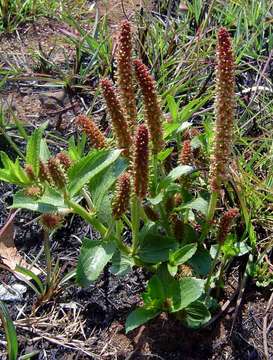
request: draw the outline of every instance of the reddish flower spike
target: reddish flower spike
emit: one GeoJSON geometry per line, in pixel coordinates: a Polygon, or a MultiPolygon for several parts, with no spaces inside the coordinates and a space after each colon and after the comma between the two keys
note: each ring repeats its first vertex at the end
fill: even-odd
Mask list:
{"type": "Polygon", "coordinates": [[[25,188],[24,193],[28,196],[35,198],[39,198],[42,194],[42,190],[41,187],[34,185],[32,186],[28,186],[30,187],[25,188]]]}
{"type": "Polygon", "coordinates": [[[233,138],[233,129],[235,100],[235,88],[234,61],[231,40],[228,32],[225,28],[221,28],[218,33],[217,52],[216,81],[215,116],[216,114],[215,130],[214,143],[210,167],[210,186],[212,191],[219,192],[223,182],[227,176],[227,169],[230,158],[233,138]]]}
{"type": "Polygon", "coordinates": [[[41,224],[44,229],[45,230],[49,232],[54,230],[61,226],[63,219],[62,215],[56,214],[47,213],[42,215],[40,221],[41,224]]]}
{"type": "Polygon", "coordinates": [[[49,182],[47,183],[52,184],[52,179],[50,175],[50,173],[48,167],[44,162],[40,161],[39,178],[40,181],[43,182],[49,182]]]}
{"type": "Polygon", "coordinates": [[[134,64],[136,76],[137,79],[142,92],[143,99],[145,110],[145,117],[149,130],[151,136],[151,140],[153,145],[153,153],[156,154],[162,150],[164,146],[162,124],[163,115],[161,111],[155,87],[155,82],[150,74],[148,69],[142,62],[138,59],[133,62],[134,64]]]}
{"type": "Polygon", "coordinates": [[[239,210],[235,208],[231,208],[233,209],[230,209],[224,213],[220,221],[219,229],[217,238],[217,242],[221,244],[222,244],[225,242],[226,238],[230,231],[231,230],[232,222],[238,215],[239,214],[239,210]]]}
{"type": "Polygon", "coordinates": [[[136,133],[135,142],[134,166],[134,186],[136,195],[140,198],[144,198],[146,196],[148,189],[149,170],[148,167],[149,152],[148,147],[149,138],[148,131],[147,127],[142,123],[138,128],[136,133]]]}
{"type": "Polygon", "coordinates": [[[35,176],[34,174],[32,165],[28,164],[25,164],[25,171],[28,177],[31,181],[35,180],[35,176]]]}
{"type": "Polygon", "coordinates": [[[183,143],[181,153],[180,151],[179,158],[179,163],[182,165],[190,165],[192,164],[192,160],[193,156],[192,153],[191,144],[190,140],[185,140],[183,143]]]}
{"type": "Polygon", "coordinates": [[[47,165],[49,170],[50,176],[52,179],[53,183],[57,188],[62,189],[65,187],[67,181],[65,172],[60,162],[57,158],[50,158],[48,161],[47,165]]]}
{"type": "Polygon", "coordinates": [[[106,103],[108,111],[110,115],[112,121],[113,129],[116,135],[119,148],[124,149],[124,155],[128,157],[130,156],[130,152],[132,143],[130,132],[128,126],[123,110],[118,99],[115,91],[111,81],[107,79],[101,80],[101,85],[106,103]]]}
{"type": "Polygon", "coordinates": [[[95,123],[95,122],[85,115],[79,115],[76,119],[76,123],[80,125],[87,136],[92,146],[98,149],[101,149],[106,147],[106,140],[103,134],[95,123]]]}
{"type": "Polygon", "coordinates": [[[61,152],[57,154],[56,157],[58,159],[65,170],[68,170],[72,164],[72,162],[68,154],[64,152],[61,152]]]}
{"type": "Polygon", "coordinates": [[[115,219],[120,219],[123,214],[125,213],[129,206],[130,194],[130,187],[131,189],[130,182],[130,175],[127,173],[123,173],[119,178],[117,184],[117,189],[115,197],[112,205],[112,209],[113,215],[115,219]]]}
{"type": "Polygon", "coordinates": [[[121,24],[118,42],[117,61],[117,66],[118,74],[117,79],[121,102],[121,103],[124,108],[129,125],[133,133],[136,123],[137,115],[137,111],[133,84],[132,63],[132,47],[131,30],[131,26],[129,21],[125,20],[121,24]]]}

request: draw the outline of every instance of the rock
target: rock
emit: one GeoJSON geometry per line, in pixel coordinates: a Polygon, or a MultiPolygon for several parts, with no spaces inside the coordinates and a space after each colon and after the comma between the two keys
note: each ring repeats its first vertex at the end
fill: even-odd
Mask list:
{"type": "Polygon", "coordinates": [[[27,287],[22,284],[16,283],[9,286],[0,285],[0,300],[5,301],[12,301],[10,302],[21,301],[23,298],[23,294],[27,291],[27,287]]]}

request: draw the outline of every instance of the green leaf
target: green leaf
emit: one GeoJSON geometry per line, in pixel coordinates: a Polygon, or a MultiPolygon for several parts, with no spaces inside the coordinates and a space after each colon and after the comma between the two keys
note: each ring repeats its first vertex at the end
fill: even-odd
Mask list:
{"type": "Polygon", "coordinates": [[[178,311],[186,307],[194,301],[198,299],[201,295],[203,291],[204,285],[204,280],[198,279],[191,277],[188,277],[184,278],[179,281],[181,299],[174,311],[178,311]]]}
{"type": "Polygon", "coordinates": [[[209,94],[209,95],[199,98],[191,100],[183,109],[180,113],[179,116],[179,122],[184,122],[190,119],[196,111],[204,105],[206,104],[206,102],[210,100],[212,96],[212,94],[209,94]]]}
{"type": "Polygon", "coordinates": [[[14,195],[12,208],[22,208],[42,213],[55,212],[60,212],[68,210],[67,206],[65,205],[64,200],[61,194],[53,188],[47,187],[42,197],[38,199],[31,198],[25,195],[24,191],[19,191],[14,195]]]}
{"type": "Polygon", "coordinates": [[[27,277],[29,277],[36,283],[37,287],[34,285],[38,294],[39,295],[43,294],[43,293],[45,290],[45,288],[42,282],[38,276],[33,272],[29,269],[22,267],[18,265],[16,265],[15,271],[20,273],[26,276],[27,277]]]}
{"type": "Polygon", "coordinates": [[[201,197],[199,197],[186,204],[179,207],[181,209],[192,209],[196,210],[200,212],[204,215],[207,215],[208,207],[208,202],[201,197]]]}
{"type": "Polygon", "coordinates": [[[17,158],[15,162],[12,161],[5,152],[1,151],[0,154],[1,160],[4,167],[4,169],[0,169],[0,180],[12,183],[16,185],[20,185],[22,186],[30,184],[30,181],[24,170],[20,165],[19,163],[19,159],[17,158]]]}
{"type": "Polygon", "coordinates": [[[8,310],[5,304],[1,301],[0,302],[0,315],[3,327],[4,327],[5,334],[7,342],[7,349],[9,360],[17,360],[18,348],[18,344],[16,332],[14,325],[11,318],[10,317],[8,310]]]}
{"type": "Polygon", "coordinates": [[[171,265],[180,265],[184,263],[190,259],[195,253],[197,249],[197,243],[191,243],[193,244],[188,244],[177,250],[169,253],[169,261],[171,265]]]}
{"type": "Polygon", "coordinates": [[[92,199],[96,209],[98,211],[104,197],[106,194],[116,181],[119,176],[126,170],[127,166],[127,161],[123,158],[118,158],[115,162],[105,169],[103,170],[92,178],[89,183],[89,189],[92,196],[92,199]]]}
{"type": "Polygon", "coordinates": [[[191,328],[196,329],[205,324],[211,319],[211,315],[209,311],[205,305],[200,301],[196,301],[192,303],[179,313],[177,317],[188,327],[191,328]]]}
{"type": "Polygon", "coordinates": [[[156,197],[152,198],[148,198],[147,200],[153,205],[157,205],[162,201],[164,197],[164,193],[162,192],[160,192],[156,197]]]}
{"type": "Polygon", "coordinates": [[[148,263],[157,263],[168,260],[169,252],[170,250],[175,248],[177,245],[176,239],[171,237],[165,236],[160,235],[157,231],[156,227],[152,227],[146,235],[142,240],[139,248],[137,254],[141,261],[148,263]]]}
{"type": "Polygon", "coordinates": [[[162,180],[161,181],[159,185],[159,189],[166,188],[166,187],[177,179],[183,176],[186,176],[194,172],[195,170],[195,168],[191,166],[187,165],[180,165],[173,169],[172,169],[170,173],[162,180]]]}
{"type": "Polygon", "coordinates": [[[143,296],[144,301],[146,305],[152,306],[159,306],[163,311],[174,312],[178,311],[186,307],[191,303],[196,300],[200,297],[203,291],[204,285],[204,280],[198,279],[191,277],[187,277],[180,280],[174,279],[169,273],[166,265],[162,265],[159,269],[157,274],[152,277],[148,284],[147,291],[143,296]]]}
{"type": "Polygon", "coordinates": [[[137,309],[130,313],[126,320],[125,326],[126,332],[127,333],[133,330],[143,324],[154,318],[161,313],[158,309],[148,309],[144,307],[137,309]]]}
{"type": "Polygon", "coordinates": [[[45,122],[44,124],[34,131],[28,140],[27,144],[26,153],[26,163],[32,165],[33,171],[36,177],[37,176],[38,176],[39,171],[40,151],[41,141],[43,133],[49,122],[45,122]]]}
{"type": "Polygon", "coordinates": [[[168,107],[171,114],[172,120],[172,122],[176,122],[177,121],[178,109],[179,109],[178,105],[175,101],[174,97],[170,95],[167,95],[166,99],[167,101],[168,107]]]}
{"type": "Polygon", "coordinates": [[[83,157],[85,147],[87,139],[87,137],[85,133],[81,133],[80,137],[76,145],[75,138],[72,136],[68,141],[68,151],[69,155],[74,162],[75,160],[75,162],[79,160],[83,157]]]}
{"type": "Polygon", "coordinates": [[[94,177],[104,170],[116,161],[120,155],[122,150],[108,150],[104,149],[102,150],[94,150],[89,154],[85,157],[78,161],[75,165],[70,168],[68,173],[69,177],[69,182],[68,191],[72,196],[81,190],[84,185],[88,183],[94,177]]]}
{"type": "Polygon", "coordinates": [[[182,132],[191,127],[192,125],[192,123],[186,121],[184,122],[183,122],[179,128],[177,130],[178,134],[180,132],[182,132]]]}
{"type": "Polygon", "coordinates": [[[105,266],[111,259],[116,249],[115,243],[111,242],[105,242],[92,240],[85,238],[81,247],[79,259],[78,261],[76,278],[77,282],[80,286],[85,287],[97,279],[103,270],[105,266]]]}
{"type": "Polygon", "coordinates": [[[193,256],[189,261],[189,263],[193,268],[195,272],[196,273],[200,276],[205,276],[209,273],[212,263],[211,257],[208,250],[207,250],[202,246],[203,247],[200,246],[197,250],[195,254],[193,256]]]}
{"type": "Polygon", "coordinates": [[[40,148],[40,160],[41,160],[45,162],[50,158],[51,154],[47,145],[47,143],[45,139],[41,139],[40,148]]]}
{"type": "Polygon", "coordinates": [[[175,122],[168,123],[170,122],[166,122],[163,124],[163,128],[164,132],[163,130],[164,135],[163,136],[164,140],[165,140],[179,128],[180,123],[177,122],[173,123],[175,122]]]}
{"type": "Polygon", "coordinates": [[[162,162],[163,161],[173,152],[174,148],[173,147],[169,147],[161,151],[157,154],[157,159],[162,162]]]}
{"type": "Polygon", "coordinates": [[[132,258],[127,255],[120,252],[121,251],[116,251],[112,259],[112,261],[111,272],[116,275],[121,276],[125,275],[131,270],[134,265],[134,262],[132,258]]]}
{"type": "Polygon", "coordinates": [[[178,266],[176,265],[172,265],[168,263],[167,266],[169,272],[172,277],[173,277],[177,274],[178,268],[178,266]]]}
{"type": "Polygon", "coordinates": [[[229,234],[223,245],[221,249],[226,257],[241,256],[242,256],[251,251],[251,248],[248,244],[247,246],[247,241],[235,241],[237,240],[234,234],[229,234]]]}

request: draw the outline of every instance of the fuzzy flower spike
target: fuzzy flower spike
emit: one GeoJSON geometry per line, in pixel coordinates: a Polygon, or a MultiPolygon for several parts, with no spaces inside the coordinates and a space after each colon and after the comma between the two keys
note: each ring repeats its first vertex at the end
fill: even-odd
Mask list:
{"type": "Polygon", "coordinates": [[[147,127],[142,123],[138,128],[136,133],[135,140],[134,168],[134,187],[135,193],[138,197],[138,198],[142,199],[146,196],[148,189],[149,170],[148,167],[149,151],[148,146],[149,138],[148,131],[147,127]]]}
{"type": "Polygon", "coordinates": [[[221,28],[218,33],[217,46],[216,82],[215,114],[216,116],[214,141],[213,150],[211,158],[210,171],[210,186],[212,191],[216,193],[220,191],[223,182],[227,176],[227,167],[230,159],[233,136],[234,108],[235,110],[235,85],[234,64],[234,60],[230,35],[225,28],[221,28]]]}
{"type": "Polygon", "coordinates": [[[119,177],[117,184],[116,192],[112,205],[112,209],[113,215],[115,219],[120,219],[123,214],[125,213],[129,206],[130,194],[130,176],[128,172],[126,172],[119,177]]]}
{"type": "Polygon", "coordinates": [[[98,149],[101,149],[106,147],[106,140],[103,134],[98,127],[94,121],[85,115],[81,115],[77,116],[76,121],[76,123],[80,125],[88,137],[92,146],[98,149]]]}
{"type": "Polygon", "coordinates": [[[126,119],[124,115],[123,110],[117,96],[111,81],[107,79],[101,80],[101,85],[109,114],[111,118],[114,131],[116,135],[119,148],[124,149],[124,156],[130,157],[130,152],[132,141],[130,133],[126,119]]]}
{"type": "Polygon", "coordinates": [[[141,60],[138,59],[134,61],[135,72],[137,80],[141,89],[145,110],[145,116],[151,137],[153,153],[156,154],[162,150],[164,146],[162,124],[163,115],[161,111],[155,87],[155,82],[149,72],[148,68],[143,64],[141,60]]]}
{"type": "Polygon", "coordinates": [[[236,208],[231,208],[224,213],[220,221],[219,229],[217,239],[218,243],[223,244],[225,241],[231,229],[232,223],[234,219],[238,216],[239,212],[240,211],[236,208]]]}
{"type": "Polygon", "coordinates": [[[136,122],[137,116],[137,111],[134,91],[133,82],[132,59],[132,47],[131,30],[131,26],[129,21],[125,20],[121,24],[118,42],[117,61],[117,66],[118,74],[117,78],[120,96],[121,103],[124,108],[126,115],[127,120],[131,130],[133,133],[136,122]]]}

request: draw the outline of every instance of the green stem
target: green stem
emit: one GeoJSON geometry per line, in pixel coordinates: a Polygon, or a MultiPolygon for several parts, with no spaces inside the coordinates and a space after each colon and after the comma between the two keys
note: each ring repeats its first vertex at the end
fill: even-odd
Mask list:
{"type": "Polygon", "coordinates": [[[217,262],[220,254],[222,245],[220,244],[219,243],[215,257],[214,257],[212,265],[206,282],[205,287],[205,292],[206,294],[205,301],[207,301],[209,297],[210,293],[210,285],[212,276],[216,267],[217,262]]]}
{"type": "Polygon", "coordinates": [[[120,220],[116,222],[116,232],[115,241],[117,246],[120,251],[121,252],[126,254],[127,255],[131,254],[130,253],[130,249],[127,245],[123,243],[121,234],[122,228],[123,226],[121,221],[120,220]]]}
{"type": "Polygon", "coordinates": [[[91,198],[88,192],[84,189],[82,189],[82,192],[86,201],[90,211],[94,210],[94,206],[92,202],[91,198]]]}
{"type": "Polygon", "coordinates": [[[52,265],[51,257],[50,244],[49,233],[46,231],[44,231],[44,250],[46,261],[47,270],[46,279],[47,289],[49,289],[51,284],[52,265]]]}
{"type": "Polygon", "coordinates": [[[138,197],[134,194],[132,197],[131,202],[131,214],[132,234],[132,254],[134,255],[138,246],[138,236],[139,228],[140,214],[139,216],[140,210],[140,205],[138,197]]]}
{"type": "Polygon", "coordinates": [[[2,131],[1,132],[4,137],[9,144],[16,153],[24,160],[25,160],[25,156],[24,155],[20,150],[16,144],[14,142],[9,135],[6,134],[5,130],[1,128],[2,131]]]}
{"type": "Polygon", "coordinates": [[[203,227],[201,235],[199,241],[201,243],[204,241],[209,232],[211,224],[211,222],[214,216],[218,199],[218,193],[216,192],[212,192],[208,209],[207,217],[206,222],[203,227]]]}
{"type": "Polygon", "coordinates": [[[153,187],[149,190],[151,190],[151,195],[152,197],[156,196],[156,188],[158,184],[158,163],[157,156],[155,153],[152,158],[152,171],[153,171],[151,187],[153,187]]]}
{"type": "Polygon", "coordinates": [[[69,207],[72,208],[73,211],[79,215],[94,227],[101,235],[103,237],[106,235],[107,229],[104,225],[99,222],[99,221],[96,217],[96,215],[90,213],[86,210],[80,205],[71,200],[66,198],[66,202],[69,207]]]}
{"type": "Polygon", "coordinates": [[[213,219],[215,212],[218,199],[218,193],[216,192],[212,192],[210,199],[209,208],[208,207],[207,221],[209,222],[213,219]]]}
{"type": "MultiPolygon", "coordinates": [[[[218,280],[218,284],[219,284],[220,284],[221,286],[221,282],[223,278],[223,277],[227,262],[225,258],[224,260],[221,264],[220,269],[218,280]]],[[[217,298],[219,297],[220,293],[220,287],[219,285],[217,287],[216,294],[217,298]]]]}
{"type": "Polygon", "coordinates": [[[132,227],[132,226],[131,222],[125,214],[123,216],[122,214],[122,219],[128,227],[130,230],[132,227]]]}

